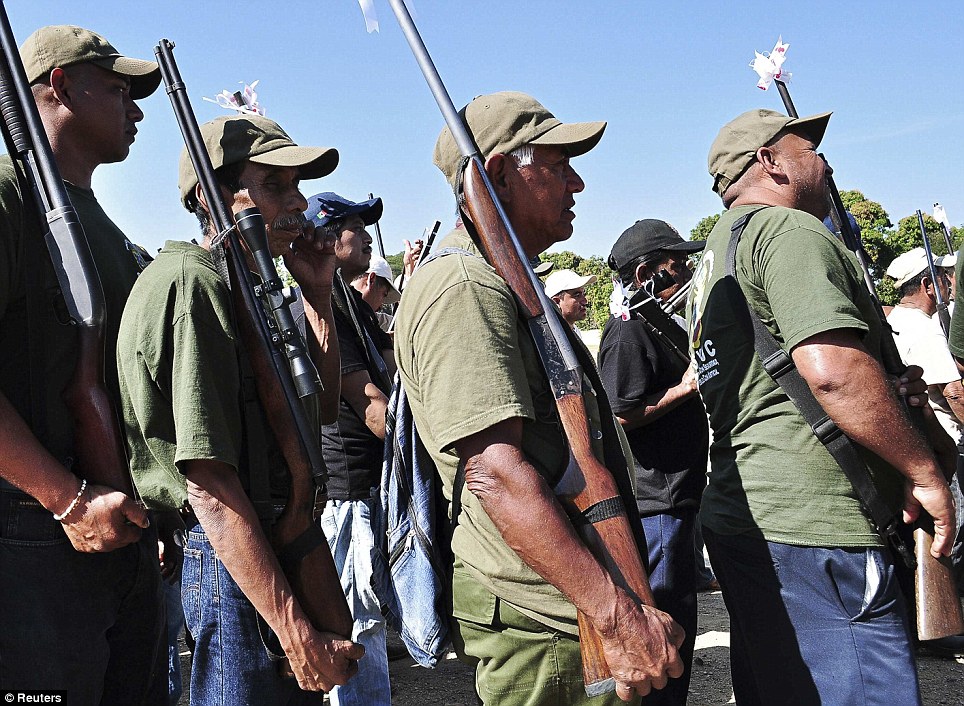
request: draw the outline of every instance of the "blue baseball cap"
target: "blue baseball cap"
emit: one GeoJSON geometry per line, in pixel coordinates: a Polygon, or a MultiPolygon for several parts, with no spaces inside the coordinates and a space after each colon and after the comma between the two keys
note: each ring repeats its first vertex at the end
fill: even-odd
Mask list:
{"type": "Polygon", "coordinates": [[[309,206],[303,215],[316,226],[324,226],[333,220],[359,214],[366,226],[371,225],[380,219],[383,211],[383,205],[380,197],[357,203],[348,200],[332,192],[324,192],[311,196],[308,200],[309,206]]]}

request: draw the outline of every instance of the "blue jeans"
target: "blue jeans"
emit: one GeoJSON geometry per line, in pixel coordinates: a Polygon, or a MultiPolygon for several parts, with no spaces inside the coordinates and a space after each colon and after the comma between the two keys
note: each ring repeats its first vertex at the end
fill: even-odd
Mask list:
{"type": "Polygon", "coordinates": [[[192,665],[190,692],[191,706],[271,706],[307,702],[322,703],[322,693],[310,694],[299,691],[295,679],[279,677],[277,665],[265,646],[259,629],[257,612],[218,558],[200,525],[196,525],[187,535],[181,585],[185,624],[196,642],[192,665]]]}
{"type": "Polygon", "coordinates": [[[330,695],[331,703],[337,706],[391,706],[391,695],[386,648],[385,622],[381,612],[379,602],[372,588],[372,557],[375,550],[371,524],[372,499],[339,501],[329,500],[319,523],[327,538],[353,618],[352,640],[365,646],[365,655],[358,663],[358,672],[344,685],[335,687],[330,695]]]}
{"type": "Polygon", "coordinates": [[[155,531],[149,527],[138,542],[109,553],[81,553],[74,550],[59,523],[31,497],[17,491],[0,490],[0,690],[65,690],[70,704],[118,706],[145,704],[161,706],[167,703],[164,613],[155,531]]]}
{"type": "Polygon", "coordinates": [[[697,576],[695,556],[695,530],[697,514],[697,508],[684,508],[642,518],[648,549],[649,580],[657,607],[670,614],[685,631],[685,639],[679,650],[684,666],[684,672],[678,679],[671,679],[663,690],[654,690],[642,700],[644,704],[682,705],[686,704],[697,629],[697,576]]]}
{"type": "Polygon", "coordinates": [[[180,580],[173,583],[163,582],[166,610],[166,624],[168,671],[168,693],[170,706],[177,706],[183,689],[178,641],[179,634],[184,624],[184,619],[181,599],[180,580]]]}
{"type": "Polygon", "coordinates": [[[704,536],[731,620],[731,670],[736,701],[742,706],[815,704],[849,706],[868,704],[884,706],[920,704],[917,674],[907,626],[906,609],[889,553],[880,548],[823,548],[786,545],[749,537],[716,534],[704,526],[704,536]]]}

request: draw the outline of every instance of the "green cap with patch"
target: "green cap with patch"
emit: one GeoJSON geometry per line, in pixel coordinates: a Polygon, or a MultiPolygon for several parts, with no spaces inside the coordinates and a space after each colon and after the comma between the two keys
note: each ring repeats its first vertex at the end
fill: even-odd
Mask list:
{"type": "Polygon", "coordinates": [[[47,77],[53,69],[88,62],[130,78],[130,97],[135,100],[147,97],[157,89],[161,79],[159,68],[156,62],[130,58],[122,55],[101,35],[81,27],[69,25],[43,26],[27,38],[21,47],[20,52],[28,82],[32,84],[38,80],[47,77]]]}
{"type": "MultiPolygon", "coordinates": [[[[200,126],[201,135],[214,169],[246,160],[267,165],[299,168],[301,179],[316,179],[330,174],[338,164],[339,155],[336,149],[325,147],[298,146],[276,122],[259,115],[236,115],[219,117],[200,126]]],[[[194,191],[198,178],[185,147],[180,155],[178,183],[182,202],[187,208],[187,198],[194,191]]]]}
{"type": "Polygon", "coordinates": [[[714,179],[713,190],[722,197],[726,191],[756,160],[756,151],[767,144],[783,131],[789,129],[802,131],[818,146],[821,141],[832,113],[824,113],[802,118],[792,118],[775,111],[764,109],[755,109],[742,114],[725,125],[715,139],[709,151],[708,162],[709,173],[714,179]]]}
{"type": "MultiPolygon", "coordinates": [[[[565,147],[569,156],[578,156],[591,150],[599,141],[606,126],[605,122],[563,123],[532,97],[524,93],[507,91],[477,97],[459,112],[481,153],[483,160],[494,154],[511,152],[527,144],[559,146],[565,147]]],[[[450,130],[446,125],[438,138],[434,152],[434,163],[444,174],[450,185],[455,188],[462,155],[450,130]]]]}

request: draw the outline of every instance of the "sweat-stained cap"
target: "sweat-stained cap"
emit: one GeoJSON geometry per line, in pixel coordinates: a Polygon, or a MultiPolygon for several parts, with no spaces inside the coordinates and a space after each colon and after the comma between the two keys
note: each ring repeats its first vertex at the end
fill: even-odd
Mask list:
{"type": "Polygon", "coordinates": [[[28,82],[32,84],[39,79],[44,78],[55,68],[62,68],[81,63],[90,63],[130,78],[130,97],[135,100],[147,97],[155,91],[161,80],[158,63],[123,56],[101,35],[81,27],[69,25],[43,26],[27,38],[21,47],[20,52],[28,82]]]}
{"type": "Polygon", "coordinates": [[[895,280],[894,287],[900,287],[905,283],[928,270],[929,266],[925,251],[923,247],[916,247],[909,251],[902,254],[893,260],[886,270],[886,274],[895,280]]]}
{"type": "Polygon", "coordinates": [[[705,246],[705,241],[685,241],[675,228],[664,221],[656,219],[644,219],[638,221],[623,232],[614,244],[607,262],[612,270],[620,271],[628,264],[644,256],[663,250],[690,253],[701,251],[705,246]]]}
{"type": "MultiPolygon", "coordinates": [[[[563,123],[532,97],[524,93],[507,91],[477,97],[459,112],[481,153],[483,160],[494,154],[511,152],[527,144],[565,147],[570,157],[581,155],[592,149],[599,141],[606,126],[606,122],[563,123]]],[[[434,152],[434,161],[454,190],[458,170],[462,156],[451,132],[446,125],[438,138],[434,152]]]]}
{"type": "Polygon", "coordinates": [[[744,113],[723,126],[711,146],[708,158],[708,171],[714,179],[712,189],[722,197],[728,187],[738,179],[756,160],[756,150],[766,145],[785,129],[800,130],[819,146],[832,113],[824,113],[802,118],[791,118],[774,110],[756,109],[744,113]]]}
{"type": "MultiPolygon", "coordinates": [[[[220,117],[200,125],[201,135],[214,169],[247,160],[264,165],[299,168],[301,179],[316,179],[330,174],[338,164],[338,152],[335,148],[298,146],[292,140],[276,122],[259,115],[237,115],[220,117]]],[[[194,192],[198,179],[185,147],[180,156],[178,181],[182,204],[188,206],[187,197],[194,192]]]]}

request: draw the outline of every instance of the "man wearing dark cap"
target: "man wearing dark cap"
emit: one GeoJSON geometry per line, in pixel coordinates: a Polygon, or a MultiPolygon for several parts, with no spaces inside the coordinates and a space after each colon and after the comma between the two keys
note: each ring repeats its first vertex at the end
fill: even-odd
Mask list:
{"type": "MultiPolygon", "coordinates": [[[[462,658],[476,665],[476,687],[483,704],[614,704],[613,693],[588,700],[582,679],[576,619],[577,606],[599,633],[620,699],[631,700],[682,672],[676,649],[683,636],[667,614],[650,607],[640,607],[581,543],[553,491],[569,464],[569,454],[548,385],[524,319],[506,282],[482,258],[469,224],[462,223],[444,239],[434,257],[415,272],[400,303],[395,340],[399,370],[418,431],[441,476],[446,497],[451,503],[459,467],[464,468],[464,488],[459,485],[457,522],[451,544],[455,557],[452,582],[455,645],[462,658]]],[[[529,259],[572,235],[574,196],[585,187],[569,160],[595,147],[606,123],[562,123],[529,95],[506,91],[477,98],[461,111],[485,161],[485,169],[529,259]]],[[[612,416],[601,389],[584,395],[595,455],[625,462],[612,416]]],[[[435,159],[461,203],[461,156],[447,127],[436,142],[435,159]]],[[[593,366],[589,354],[576,339],[587,369],[593,366]]]]}
{"type": "Polygon", "coordinates": [[[705,539],[731,618],[731,668],[736,699],[740,704],[916,704],[920,699],[903,595],[898,588],[893,557],[863,513],[850,482],[778,383],[766,373],[755,350],[747,303],[787,354],[829,418],[855,442],[871,453],[864,456],[880,498],[912,521],[924,507],[935,519],[934,555],[949,554],[955,510],[937,458],[900,408],[891,383],[879,362],[880,322],[850,253],[820,222],[828,212],[828,165],[816,151],[830,114],[794,119],[769,110],[752,110],[726,124],[713,142],[707,165],[727,209],[710,235],[689,296],[688,321],[699,386],[712,424],[711,470],[700,513],[705,539]],[[749,216],[735,252],[735,279],[726,275],[731,229],[749,216]]]}
{"type": "MultiPolygon", "coordinates": [[[[259,403],[251,397],[255,382],[242,364],[227,283],[218,275],[213,252],[222,247],[188,155],[181,153],[179,181],[182,203],[200,219],[203,245],[169,240],[132,291],[118,334],[118,365],[132,469],[141,494],[152,508],[181,511],[188,518],[182,586],[186,625],[195,640],[191,682],[191,704],[288,704],[297,687],[307,691],[328,690],[350,678],[364,650],[343,636],[316,631],[296,598],[265,533],[287,500],[289,475],[259,403]],[[282,678],[266,645],[264,623],[272,630],[298,681],[282,678]]],[[[338,357],[330,300],[334,263],[332,243],[304,223],[305,198],[298,189],[299,180],[323,177],[334,169],[339,158],[335,149],[297,146],[278,124],[261,116],[220,117],[200,127],[219,185],[233,212],[256,206],[264,218],[271,255],[283,256],[287,269],[299,284],[305,312],[307,346],[320,372],[325,391],[302,400],[315,423],[331,422],[337,413],[338,357]]]]}
{"type": "Polygon", "coordinates": [[[337,421],[324,426],[322,447],[328,472],[328,501],[321,520],[354,620],[352,639],[365,646],[365,655],[358,663],[358,674],[343,686],[336,687],[330,694],[331,702],[339,706],[391,706],[391,696],[386,649],[385,621],[372,586],[372,554],[376,545],[371,523],[373,504],[379,490],[384,448],[386,411],[395,369],[391,338],[379,328],[375,314],[350,282],[367,271],[372,255],[372,239],[366,229],[380,218],[384,207],[379,197],[358,204],[328,191],[309,198],[305,217],[323,232],[335,238],[335,261],[338,268],[332,291],[332,303],[341,359],[340,401],[337,421]]]}
{"type": "MultiPolygon", "coordinates": [[[[679,331],[683,321],[651,310],[648,317],[637,307],[626,320],[614,316],[605,324],[598,353],[600,375],[615,413],[628,438],[634,457],[637,503],[648,543],[650,581],[657,607],[668,612],[687,634],[679,651],[685,667],[684,675],[647,699],[646,703],[686,704],[697,627],[695,525],[705,478],[709,427],[686,350],[673,349],[663,331],[669,326],[679,331]]],[[[643,219],[624,231],[612,248],[608,265],[617,272],[624,287],[664,303],[690,281],[692,274],[687,262],[689,255],[703,249],[704,241],[684,241],[672,226],[661,220],[643,219]]]]}
{"type": "MultiPolygon", "coordinates": [[[[74,374],[80,348],[77,331],[65,318],[64,302],[43,238],[35,203],[24,195],[8,156],[0,162],[0,394],[0,589],[4,617],[0,637],[0,690],[65,690],[67,700],[77,703],[127,704],[164,703],[167,695],[163,614],[156,534],[142,508],[119,490],[91,483],[75,474],[74,420],[60,395],[74,374]]],[[[74,26],[47,26],[34,32],[20,48],[24,67],[59,170],[83,226],[106,299],[106,383],[116,405],[118,387],[113,345],[126,299],[146,260],[146,252],[131,243],[106,215],[91,190],[92,173],[99,165],[125,160],[144,114],[133,101],[150,95],[161,81],[156,63],[124,57],[99,34],[74,26]]]]}

